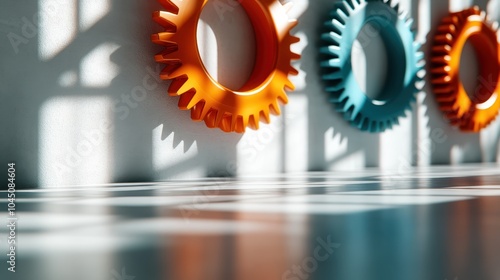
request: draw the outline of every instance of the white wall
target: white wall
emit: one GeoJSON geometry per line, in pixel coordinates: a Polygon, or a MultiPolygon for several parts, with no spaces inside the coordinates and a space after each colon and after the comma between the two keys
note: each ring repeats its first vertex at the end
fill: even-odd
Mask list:
{"type": "MultiPolygon", "coordinates": [[[[149,42],[149,35],[161,30],[151,19],[151,12],[162,7],[153,0],[49,0],[27,1],[3,0],[0,4],[0,91],[1,101],[0,120],[2,129],[0,163],[16,161],[19,187],[56,186],[131,181],[144,181],[211,176],[245,175],[308,170],[354,170],[369,166],[378,166],[389,169],[400,169],[412,164],[422,165],[498,161],[500,125],[498,120],[480,134],[464,134],[449,126],[439,113],[428,84],[419,95],[412,114],[402,121],[400,126],[381,134],[367,134],[349,126],[327,103],[318,74],[317,50],[318,30],[336,1],[296,0],[291,15],[299,19],[299,25],[292,31],[303,40],[292,48],[302,52],[302,60],[296,64],[302,72],[292,80],[297,84],[297,91],[289,94],[290,100],[282,116],[274,118],[271,125],[263,125],[259,131],[250,131],[243,135],[226,133],[206,128],[204,124],[192,122],[188,112],[178,110],[176,98],[166,96],[167,82],[157,80],[158,66],[151,57],[162,49],[149,42]],[[14,33],[16,45],[10,44],[14,33]]],[[[243,11],[237,5],[221,14],[211,4],[204,13],[200,30],[201,51],[213,76],[226,83],[242,83],[250,70],[253,55],[251,29],[243,11]]],[[[441,18],[450,10],[457,10],[475,4],[489,11],[492,18],[499,19],[499,0],[485,1],[403,0],[402,5],[414,18],[420,40],[425,43],[441,18]]],[[[474,53],[468,49],[463,58],[468,69],[474,69],[474,53]]],[[[367,84],[372,85],[377,80],[368,66],[367,84]]],[[[381,45],[374,42],[367,51],[378,53],[381,45]]],[[[473,84],[475,76],[472,72],[463,77],[473,84]]],[[[363,59],[356,61],[363,69],[363,59]]],[[[423,51],[429,52],[427,43],[423,51]]]]}

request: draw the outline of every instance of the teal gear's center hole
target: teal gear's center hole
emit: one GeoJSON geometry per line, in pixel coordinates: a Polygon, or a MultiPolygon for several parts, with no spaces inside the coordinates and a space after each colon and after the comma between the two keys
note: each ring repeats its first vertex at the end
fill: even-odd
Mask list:
{"type": "Polygon", "coordinates": [[[383,105],[392,99],[396,97],[404,82],[404,78],[406,66],[406,61],[403,42],[394,26],[387,21],[377,16],[372,16],[366,20],[361,30],[357,35],[351,51],[351,63],[354,76],[360,88],[371,101],[375,105],[383,105]]]}

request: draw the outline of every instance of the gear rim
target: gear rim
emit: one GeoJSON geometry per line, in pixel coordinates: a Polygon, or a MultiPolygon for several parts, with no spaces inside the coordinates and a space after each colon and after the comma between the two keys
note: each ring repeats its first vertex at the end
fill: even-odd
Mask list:
{"type": "Polygon", "coordinates": [[[337,3],[331,15],[331,19],[324,24],[329,32],[321,34],[323,46],[319,50],[326,58],[319,63],[326,74],[322,74],[322,79],[326,85],[325,89],[330,95],[330,101],[349,123],[361,130],[375,133],[384,131],[399,123],[399,118],[405,116],[405,112],[411,110],[411,103],[415,101],[415,95],[418,90],[416,83],[423,79],[416,74],[423,69],[423,53],[419,51],[420,45],[415,39],[411,26],[413,21],[404,14],[399,13],[399,4],[393,5],[391,1],[383,0],[346,0],[337,3]],[[388,69],[404,69],[393,73],[399,77],[391,80],[388,75],[383,89],[390,92],[384,96],[391,96],[383,103],[370,99],[360,87],[352,74],[351,51],[357,35],[368,22],[376,22],[390,28],[381,30],[380,34],[383,38],[385,45],[392,49],[392,51],[387,50],[389,58],[402,52],[405,60],[404,66],[394,62],[394,58],[388,60],[388,69]],[[400,48],[393,47],[400,44],[400,48]]]}
{"type": "Polygon", "coordinates": [[[291,51],[290,46],[299,41],[298,37],[290,35],[290,30],[297,24],[297,20],[290,20],[287,15],[290,5],[283,5],[277,0],[240,0],[239,2],[245,10],[254,28],[256,43],[256,60],[251,76],[243,87],[237,91],[231,90],[215,81],[205,68],[199,53],[196,38],[196,29],[202,10],[209,0],[158,0],[167,11],[158,11],[153,13],[153,19],[163,27],[165,31],[152,35],[151,39],[154,43],[164,46],[164,50],[155,56],[155,60],[166,65],[160,75],[163,80],[172,80],[168,90],[170,96],[179,96],[179,108],[183,110],[191,110],[191,118],[196,121],[204,121],[207,126],[211,128],[217,127],[226,132],[234,132],[243,133],[247,127],[258,130],[260,121],[270,123],[270,114],[279,115],[281,111],[278,103],[287,104],[288,98],[285,89],[293,90],[294,86],[287,76],[299,74],[291,65],[292,60],[300,59],[300,55],[291,51]]]}
{"type": "Polygon", "coordinates": [[[435,97],[440,109],[451,124],[464,132],[479,132],[490,124],[498,115],[500,108],[500,99],[498,95],[500,88],[499,78],[500,72],[500,46],[497,33],[498,23],[489,21],[485,13],[476,6],[471,8],[450,14],[443,18],[434,37],[431,58],[432,63],[431,68],[432,84],[435,97]],[[471,42],[474,48],[479,66],[479,85],[470,99],[459,77],[461,55],[464,46],[467,41],[471,42]],[[490,63],[494,59],[498,63],[490,63]]]}

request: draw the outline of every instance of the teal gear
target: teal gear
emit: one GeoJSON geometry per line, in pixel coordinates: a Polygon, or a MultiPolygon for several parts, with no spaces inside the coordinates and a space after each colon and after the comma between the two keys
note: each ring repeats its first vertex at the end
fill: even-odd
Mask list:
{"type": "Polygon", "coordinates": [[[411,111],[411,104],[415,99],[415,95],[418,91],[417,82],[423,80],[417,73],[424,68],[423,53],[419,51],[420,45],[415,39],[414,33],[411,29],[412,20],[399,12],[399,5],[392,6],[391,1],[383,0],[346,0],[337,3],[331,15],[332,19],[326,22],[327,33],[321,35],[322,46],[319,51],[327,58],[320,63],[324,72],[322,78],[326,85],[325,89],[330,95],[330,100],[347,121],[362,131],[377,132],[382,132],[399,123],[398,119],[405,116],[405,110],[411,111]],[[382,90],[382,99],[374,100],[370,99],[359,86],[352,71],[351,58],[351,51],[354,43],[359,33],[366,24],[370,24],[381,27],[379,33],[385,43],[388,59],[388,74],[382,90]]]}

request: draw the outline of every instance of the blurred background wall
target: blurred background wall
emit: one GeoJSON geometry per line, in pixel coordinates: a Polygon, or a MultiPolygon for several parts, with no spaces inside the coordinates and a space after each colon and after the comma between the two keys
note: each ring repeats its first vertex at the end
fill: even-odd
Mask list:
{"type": "MultiPolygon", "coordinates": [[[[299,24],[292,32],[302,40],[291,47],[302,54],[302,59],[295,63],[301,74],[292,78],[297,87],[281,116],[273,118],[270,125],[261,125],[261,129],[243,134],[227,134],[190,120],[190,113],[177,108],[177,98],[166,96],[168,82],[157,79],[160,67],[152,57],[163,48],[150,43],[150,35],[162,29],[150,19],[152,12],[163,8],[154,0],[3,0],[0,4],[0,118],[2,135],[0,139],[0,163],[16,162],[18,188],[45,187],[224,176],[247,176],[273,173],[330,170],[357,170],[366,167],[375,167],[402,172],[411,165],[456,164],[475,162],[496,162],[500,159],[499,144],[500,124],[498,120],[478,134],[464,134],[449,126],[439,111],[427,83],[419,94],[412,111],[393,129],[381,134],[367,134],[352,127],[329,105],[318,74],[318,32],[336,1],[328,0],[295,0],[289,16],[298,18],[299,24]]],[[[203,12],[198,31],[200,53],[212,75],[223,84],[236,87],[245,81],[254,65],[253,30],[242,8],[229,0],[211,0],[203,12]]],[[[428,55],[430,39],[440,19],[449,12],[476,5],[489,12],[491,18],[498,20],[500,0],[402,0],[401,5],[414,19],[418,39],[423,45],[423,51],[428,55]]],[[[355,49],[354,67],[358,81],[370,91],[376,90],[387,74],[383,42],[375,38],[369,44],[355,49]]],[[[473,49],[468,45],[463,54],[461,75],[467,87],[473,90],[477,80],[477,66],[473,49]]]]}

